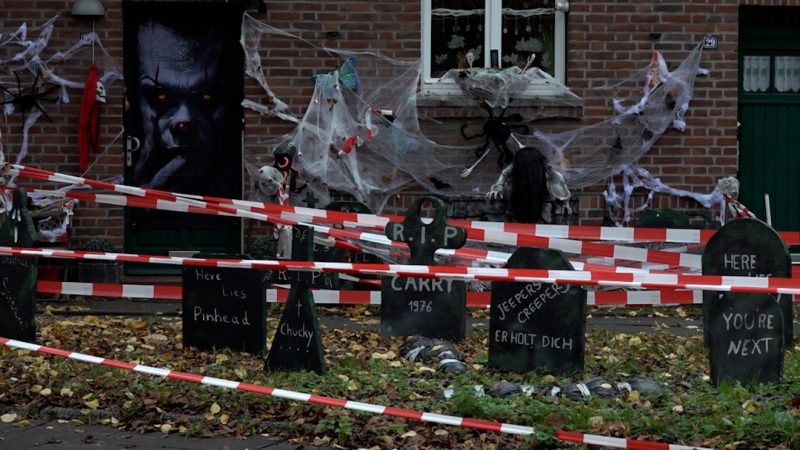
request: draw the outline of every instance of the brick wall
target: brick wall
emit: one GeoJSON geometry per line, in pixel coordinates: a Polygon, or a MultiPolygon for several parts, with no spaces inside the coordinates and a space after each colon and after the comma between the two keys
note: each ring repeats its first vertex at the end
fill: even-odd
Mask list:
{"type": "MultiPolygon", "coordinates": [[[[607,81],[625,78],[648,63],[652,49],[660,49],[673,68],[705,34],[715,34],[720,37],[719,49],[704,52],[702,64],[712,75],[697,80],[694,99],[686,116],[688,126],[686,132],[668,131],[641,161],[644,167],[673,187],[708,193],[720,176],[737,174],[736,128],[738,20],[739,4],[800,6],[800,1],[584,1],[572,0],[568,20],[568,86],[585,101],[584,111],[578,111],[577,118],[536,122],[544,131],[593,123],[607,118],[613,112],[610,100],[591,89],[607,81]]],[[[268,13],[254,16],[275,27],[289,29],[316,45],[347,49],[373,49],[395,58],[418,58],[420,51],[420,0],[404,0],[391,2],[318,0],[314,1],[267,1],[268,13]]],[[[70,104],[47,108],[54,123],[41,120],[31,129],[31,155],[23,162],[31,166],[79,175],[76,141],[80,91],[71,89],[70,104]]],[[[289,102],[296,113],[301,113],[313,90],[308,77],[338,64],[330,55],[285,45],[286,41],[278,40],[265,51],[265,61],[272,69],[272,87],[280,98],[289,102]]],[[[55,15],[60,15],[47,54],[70,47],[84,32],[91,31],[91,23],[69,16],[72,1],[40,0],[4,0],[0,9],[0,31],[11,31],[26,21],[33,28],[55,15]]],[[[112,141],[122,128],[122,83],[117,83],[109,89],[110,102],[101,111],[101,141],[104,152],[85,175],[100,180],[122,175],[122,140],[112,141]]],[[[122,245],[122,209],[82,203],[77,209],[74,238],[80,241],[92,236],[105,236],[122,245]]],[[[245,150],[250,155],[262,154],[268,143],[292,128],[285,123],[246,111],[245,150]]],[[[122,61],[122,23],[121,0],[102,0],[109,13],[96,23],[96,30],[111,55],[122,61]]],[[[5,158],[13,160],[21,143],[19,114],[12,115],[2,124],[5,158]]],[[[602,215],[603,203],[598,188],[579,193],[585,224],[598,223],[602,215]]],[[[61,68],[59,74],[82,82],[92,53],[85,51],[61,68]]],[[[684,208],[697,207],[690,202],[657,195],[656,205],[684,208]]],[[[461,143],[456,137],[431,127],[431,138],[443,143],[461,143]]],[[[253,80],[246,80],[246,96],[258,100],[264,96],[253,80]]],[[[388,207],[400,210],[408,202],[394,197],[388,207]]],[[[263,229],[244,226],[258,235],[263,229]]],[[[8,56],[9,49],[2,49],[0,57],[8,56]]],[[[25,179],[21,184],[31,186],[25,179]]]]}

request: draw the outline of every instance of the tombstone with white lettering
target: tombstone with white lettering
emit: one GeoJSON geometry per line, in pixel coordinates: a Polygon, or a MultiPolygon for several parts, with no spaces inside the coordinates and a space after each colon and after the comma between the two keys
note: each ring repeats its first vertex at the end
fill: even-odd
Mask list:
{"type": "MultiPolygon", "coordinates": [[[[575,375],[583,372],[585,348],[586,306],[586,290],[580,286],[532,282],[528,283],[502,282],[493,282],[490,312],[489,365],[494,368],[522,373],[534,370],[563,375],[575,375]]],[[[524,247],[516,250],[507,263],[507,268],[574,270],[571,265],[559,251],[524,247]]]]}
{"type": "MultiPolygon", "coordinates": [[[[704,334],[710,353],[711,381],[716,387],[722,382],[762,383],[781,382],[783,367],[783,350],[792,340],[792,313],[790,296],[758,293],[705,291],[703,300],[704,320],[704,334]]],[[[778,234],[770,227],[757,219],[737,219],[727,224],[709,240],[702,257],[703,275],[718,275],[762,277],[791,277],[790,258],[786,247],[778,234]]]]}
{"type": "MultiPolygon", "coordinates": [[[[266,348],[266,317],[267,309],[265,283],[265,275],[263,271],[220,267],[184,267],[183,272],[183,289],[182,306],[183,340],[184,346],[205,350],[224,348],[256,354],[262,354],[266,348]]],[[[247,257],[225,255],[201,254],[197,257],[234,258],[241,259],[247,257]]]]}
{"type": "MultiPolygon", "coordinates": [[[[310,287],[313,282],[314,274],[305,272],[290,272],[288,277],[292,284],[287,301],[265,362],[265,370],[274,371],[284,370],[289,371],[313,371],[322,375],[326,373],[320,330],[316,309],[310,287]]],[[[313,261],[314,230],[306,226],[292,226],[292,259],[296,261],[313,261]]]]}
{"type": "MultiPolygon", "coordinates": [[[[13,256],[0,256],[0,336],[34,343],[36,335],[35,309],[36,295],[36,284],[38,272],[36,258],[25,258],[13,256]]],[[[14,190],[11,210],[0,228],[0,245],[18,247],[32,247],[36,239],[36,232],[29,212],[27,208],[27,195],[24,189],[14,190]]]]}
{"type": "MultiPolygon", "coordinates": [[[[455,341],[463,340],[465,335],[466,287],[464,282],[450,279],[388,276],[382,278],[381,334],[385,336],[405,336],[418,335],[455,341]]],[[[410,251],[410,264],[433,265],[435,251],[440,248],[455,249],[463,246],[466,240],[466,231],[461,227],[448,225],[445,216],[446,209],[443,201],[434,197],[424,197],[414,202],[408,211],[404,222],[390,222],[385,229],[386,236],[393,240],[407,243],[410,251]],[[435,214],[430,223],[424,223],[420,217],[421,206],[428,201],[435,210],[435,214]]]]}
{"type": "MultiPolygon", "coordinates": [[[[373,214],[368,206],[363,203],[354,201],[339,201],[333,202],[326,206],[327,210],[336,211],[353,214],[352,221],[357,222],[357,214],[373,214]]],[[[363,252],[349,251],[349,262],[359,264],[372,264],[381,262],[380,257],[365,251],[363,252]]],[[[339,288],[343,290],[374,290],[375,286],[371,284],[343,280],[339,278],[339,288]]],[[[366,275],[359,275],[358,278],[365,280],[374,280],[378,281],[377,277],[366,275]]]]}

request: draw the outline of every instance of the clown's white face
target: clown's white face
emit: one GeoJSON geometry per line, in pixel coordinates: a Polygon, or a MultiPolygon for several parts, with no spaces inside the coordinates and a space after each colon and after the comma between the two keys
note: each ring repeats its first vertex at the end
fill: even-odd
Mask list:
{"type": "Polygon", "coordinates": [[[258,175],[257,186],[260,192],[268,197],[272,197],[277,194],[282,181],[282,176],[279,170],[272,166],[264,166],[258,170],[258,175]]]}
{"type": "Polygon", "coordinates": [[[142,150],[134,171],[135,176],[142,186],[161,189],[186,191],[199,181],[194,178],[213,164],[219,144],[223,116],[229,115],[230,106],[222,94],[220,77],[222,48],[215,30],[209,30],[203,35],[188,37],[163,24],[147,21],[138,32],[139,72],[139,99],[144,135],[142,150]]]}

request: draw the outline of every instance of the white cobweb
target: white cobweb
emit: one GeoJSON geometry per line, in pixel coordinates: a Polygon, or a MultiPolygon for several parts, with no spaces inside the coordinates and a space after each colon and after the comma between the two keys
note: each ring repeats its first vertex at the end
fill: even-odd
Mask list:
{"type": "MultiPolygon", "coordinates": [[[[50,49],[50,39],[56,26],[58,15],[32,29],[25,21],[12,30],[0,30],[0,87],[0,100],[3,104],[4,133],[8,136],[19,134],[23,135],[18,148],[3,147],[0,141],[0,160],[11,160],[9,153],[15,153],[14,164],[23,164],[28,154],[29,140],[31,128],[39,121],[45,119],[58,105],[70,103],[69,89],[84,90],[84,78],[73,79],[86,74],[86,65],[76,65],[79,55],[81,64],[88,58],[87,53],[91,51],[91,61],[97,66],[101,81],[106,88],[122,78],[121,67],[105,48],[95,32],[86,33],[71,47],[58,51],[50,49]],[[9,122],[10,115],[23,113],[18,108],[25,108],[25,119],[20,127],[9,122]],[[34,95],[40,95],[35,104],[31,104],[30,98],[34,95]],[[29,99],[20,101],[21,96],[29,99]]],[[[46,241],[55,242],[65,234],[70,220],[75,202],[40,194],[30,193],[36,212],[45,219],[39,221],[38,231],[46,241]]],[[[10,191],[5,191],[0,197],[0,201],[3,205],[2,212],[11,208],[10,191]]],[[[6,186],[14,187],[14,178],[2,181],[6,186]]]]}
{"type": "MultiPolygon", "coordinates": [[[[332,48],[320,48],[292,33],[264,24],[245,14],[242,29],[242,44],[245,50],[247,72],[267,92],[266,103],[250,98],[242,102],[245,107],[295,123],[295,129],[271,143],[263,154],[248,158],[246,165],[252,176],[260,166],[272,163],[274,151],[294,147],[297,151],[293,166],[299,173],[298,185],[304,185],[325,203],[333,191],[344,192],[365,203],[374,211],[380,211],[389,196],[412,185],[420,185],[428,191],[445,197],[486,193],[502,169],[488,157],[471,176],[464,178],[461,173],[476,162],[475,147],[442,145],[427,138],[421,131],[416,102],[420,87],[420,61],[392,59],[373,52],[355,52],[332,48]],[[295,111],[278,95],[290,95],[305,87],[297,85],[297,79],[285,74],[286,58],[313,59],[333,72],[316,75],[313,94],[307,108],[301,112],[295,111]]],[[[699,66],[702,48],[699,44],[676,69],[670,72],[660,53],[654,52],[650,64],[626,80],[598,88],[614,99],[616,114],[604,121],[556,134],[537,132],[529,136],[515,135],[506,144],[514,152],[520,144],[540,147],[564,176],[570,189],[574,190],[605,183],[613,176],[627,172],[631,190],[639,187],[675,195],[689,195],[707,206],[717,203],[718,195],[709,198],[670,188],[634,166],[671,125],[682,131],[686,125],[683,118],[692,97],[696,75],[704,72],[699,66]]],[[[482,102],[493,108],[505,108],[531,84],[544,83],[559,87],[558,94],[568,105],[577,97],[538,68],[491,71],[464,69],[452,70],[444,77],[453,81],[464,93],[455,104],[476,107],[482,102]]],[[[628,201],[606,195],[612,204],[625,209],[628,201]]]]}

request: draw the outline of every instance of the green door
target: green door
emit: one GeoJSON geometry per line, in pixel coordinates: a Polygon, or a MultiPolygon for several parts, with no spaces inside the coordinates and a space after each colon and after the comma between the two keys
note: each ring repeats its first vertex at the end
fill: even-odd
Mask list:
{"type": "Polygon", "coordinates": [[[766,220],[765,193],[769,195],[771,219],[773,227],[780,230],[800,230],[800,120],[800,8],[754,7],[741,7],[740,12],[739,77],[739,160],[740,200],[760,218],[766,220]]]}
{"type": "MultiPolygon", "coordinates": [[[[123,5],[124,65],[126,88],[124,118],[126,135],[125,184],[173,192],[231,198],[242,198],[242,102],[244,86],[244,57],[239,42],[240,28],[243,11],[242,2],[210,2],[198,3],[125,1],[123,5]]],[[[125,208],[125,251],[152,254],[181,254],[187,251],[237,254],[241,252],[241,221],[235,218],[131,208],[125,208]]],[[[135,275],[179,273],[179,267],[128,265],[126,274],[135,275]]]]}

